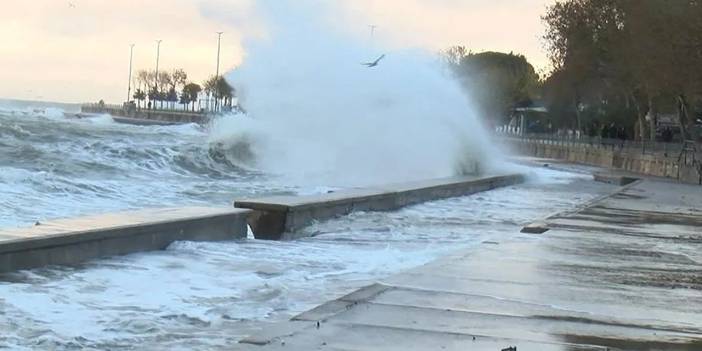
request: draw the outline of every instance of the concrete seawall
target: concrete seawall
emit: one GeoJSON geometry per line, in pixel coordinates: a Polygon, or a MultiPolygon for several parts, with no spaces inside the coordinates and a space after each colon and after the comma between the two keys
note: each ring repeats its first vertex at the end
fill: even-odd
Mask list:
{"type": "Polygon", "coordinates": [[[374,188],[351,189],[319,195],[303,196],[279,196],[235,201],[235,207],[253,210],[249,223],[257,239],[273,240],[292,239],[298,237],[297,231],[315,221],[328,219],[358,211],[387,211],[422,202],[468,195],[522,182],[524,178],[521,174],[484,177],[456,177],[414,182],[391,184],[374,188]]]}
{"type": "Polygon", "coordinates": [[[575,142],[567,142],[544,139],[531,139],[505,138],[505,143],[516,153],[526,156],[559,159],[572,162],[622,170],[639,174],[675,179],[688,184],[702,184],[702,160],[698,159],[701,155],[696,156],[694,152],[645,152],[641,149],[627,148],[575,142]]]}
{"type": "Polygon", "coordinates": [[[223,208],[192,207],[192,208],[157,209],[143,210],[51,221],[31,227],[0,231],[0,273],[51,265],[74,264],[97,258],[163,249],[173,242],[182,240],[205,241],[229,240],[246,237],[247,232],[246,219],[250,211],[241,209],[223,208]]]}

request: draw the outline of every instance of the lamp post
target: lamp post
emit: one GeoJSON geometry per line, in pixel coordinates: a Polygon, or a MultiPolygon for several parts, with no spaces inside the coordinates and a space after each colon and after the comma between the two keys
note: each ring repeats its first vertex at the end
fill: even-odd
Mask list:
{"type": "Polygon", "coordinates": [[[215,112],[217,112],[218,108],[218,94],[217,90],[219,79],[219,69],[220,59],[221,41],[221,37],[223,33],[223,32],[219,31],[221,32],[217,32],[218,36],[218,43],[217,56],[216,69],[214,93],[215,97],[215,112]]]}
{"type": "MultiPolygon", "coordinates": [[[[159,68],[160,48],[160,44],[162,40],[156,40],[157,46],[156,64],[155,77],[154,94],[158,94],[158,78],[159,80],[158,74],[159,68]]],[[[155,107],[155,101],[153,105],[154,109],[155,107]]]]}
{"type": "Polygon", "coordinates": [[[130,55],[129,68],[128,87],[127,100],[125,101],[129,102],[131,97],[131,90],[132,72],[133,52],[134,44],[130,44],[130,55]]]}

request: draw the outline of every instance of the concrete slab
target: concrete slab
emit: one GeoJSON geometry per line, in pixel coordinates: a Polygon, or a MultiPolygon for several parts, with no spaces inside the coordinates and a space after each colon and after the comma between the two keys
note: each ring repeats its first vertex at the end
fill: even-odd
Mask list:
{"type": "Polygon", "coordinates": [[[500,350],[513,346],[521,350],[702,350],[702,254],[700,250],[702,197],[696,197],[702,190],[681,185],[644,180],[579,210],[547,218],[549,231],[539,236],[515,234],[512,239],[459,252],[381,281],[383,289],[351,304],[338,300],[330,302],[344,307],[326,313],[320,328],[304,329],[259,349],[266,350],[280,347],[282,342],[287,350],[500,350]]]}
{"type": "Polygon", "coordinates": [[[174,241],[187,240],[209,241],[216,240],[226,240],[246,237],[247,232],[246,219],[251,212],[243,209],[199,207],[139,210],[49,221],[27,228],[8,229],[0,231],[0,272],[5,272],[57,264],[73,264],[96,258],[144,251],[164,249],[174,241]]]}
{"type": "Polygon", "coordinates": [[[385,211],[398,209],[404,206],[429,201],[467,195],[522,182],[524,177],[518,174],[496,176],[480,177],[465,176],[384,185],[374,188],[351,189],[323,194],[306,196],[278,196],[254,199],[235,200],[234,207],[245,208],[255,211],[249,219],[249,223],[257,239],[277,240],[297,238],[296,231],[315,221],[325,220],[359,211],[385,211]]]}

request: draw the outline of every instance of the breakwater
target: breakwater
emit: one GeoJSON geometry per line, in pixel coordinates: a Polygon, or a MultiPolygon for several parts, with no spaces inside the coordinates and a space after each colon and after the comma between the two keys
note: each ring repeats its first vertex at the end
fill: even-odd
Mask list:
{"type": "Polygon", "coordinates": [[[227,208],[192,207],[188,208],[153,209],[124,212],[69,219],[64,219],[39,223],[31,227],[6,230],[0,231],[0,272],[4,272],[41,267],[48,265],[73,264],[96,258],[147,251],[164,249],[173,242],[186,240],[197,241],[211,241],[243,238],[247,235],[246,218],[250,211],[227,208]]]}
{"type": "Polygon", "coordinates": [[[81,113],[110,114],[116,122],[140,125],[167,125],[193,123],[202,124],[206,124],[209,120],[209,115],[202,113],[183,111],[138,108],[134,106],[107,105],[105,104],[86,104],[81,106],[81,113]]]}
{"type": "Polygon", "coordinates": [[[246,238],[248,221],[257,239],[276,240],[295,238],[296,231],[312,222],[324,220],[358,211],[387,211],[422,202],[466,195],[523,182],[523,175],[514,174],[488,177],[457,177],[406,183],[391,184],[375,188],[347,190],[325,194],[306,196],[285,196],[237,201],[234,208],[191,207],[143,210],[50,221],[30,227],[0,231],[0,272],[4,272],[41,267],[49,265],[74,264],[97,258],[138,252],[164,249],[174,241],[213,241],[246,238]]]}
{"type": "Polygon", "coordinates": [[[315,221],[323,220],[359,211],[382,211],[395,210],[406,206],[423,202],[467,195],[524,182],[524,177],[519,174],[497,176],[477,177],[465,176],[404,183],[390,184],[373,188],[350,189],[318,195],[302,196],[278,196],[254,199],[246,199],[235,201],[235,207],[254,210],[249,219],[249,223],[257,239],[278,240],[295,238],[297,231],[315,221]]]}
{"type": "Polygon", "coordinates": [[[538,136],[532,137],[503,137],[502,141],[514,152],[521,155],[565,160],[571,162],[622,170],[639,174],[676,179],[682,182],[692,184],[702,184],[702,152],[695,144],[666,144],[662,143],[646,144],[617,141],[561,139],[538,136]]]}

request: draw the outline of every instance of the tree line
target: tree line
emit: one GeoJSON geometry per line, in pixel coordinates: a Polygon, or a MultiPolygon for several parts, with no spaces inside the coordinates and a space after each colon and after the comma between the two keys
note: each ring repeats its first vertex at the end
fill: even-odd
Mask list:
{"type": "Polygon", "coordinates": [[[546,30],[543,37],[546,50],[552,64],[552,71],[541,78],[523,56],[495,52],[473,53],[460,46],[443,51],[443,56],[453,72],[474,98],[479,108],[494,124],[505,123],[514,107],[526,106],[536,101],[548,109],[550,122],[556,127],[588,134],[603,133],[605,129],[617,129],[617,136],[641,140],[654,140],[662,134],[661,125],[662,116],[672,118],[677,134],[684,140],[698,140],[702,113],[702,0],[562,0],[550,5],[542,17],[546,30]]]}
{"type": "Polygon", "coordinates": [[[543,83],[543,93],[551,108],[552,114],[562,116],[564,122],[579,130],[591,128],[593,123],[618,123],[629,129],[629,135],[640,140],[656,140],[658,116],[662,113],[674,114],[681,137],[686,140],[697,139],[696,117],[702,110],[702,3],[696,0],[568,0],[552,4],[542,18],[547,28],[544,38],[554,70],[543,83]]]}
{"type": "Polygon", "coordinates": [[[473,102],[487,123],[494,126],[504,124],[509,117],[512,110],[517,107],[527,107],[533,105],[533,100],[539,96],[541,87],[540,79],[534,68],[523,55],[510,53],[490,52],[473,53],[464,46],[454,46],[443,51],[442,56],[450,71],[472,98],[473,102]]]}
{"type": "Polygon", "coordinates": [[[175,109],[176,104],[182,105],[183,110],[190,109],[195,112],[196,104],[203,93],[210,97],[214,105],[213,109],[218,110],[223,107],[231,107],[236,90],[221,76],[210,76],[202,85],[189,81],[187,73],[182,69],[175,69],[171,71],[161,71],[157,74],[155,70],[138,70],[133,78],[136,89],[132,97],[137,103],[138,108],[164,108],[164,103],[167,108],[175,109]]]}

